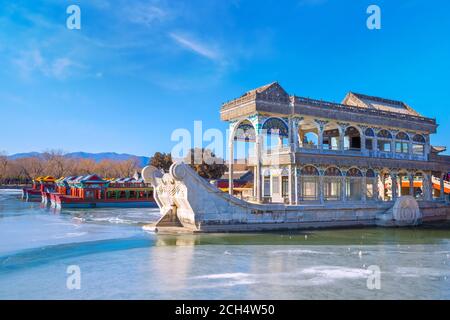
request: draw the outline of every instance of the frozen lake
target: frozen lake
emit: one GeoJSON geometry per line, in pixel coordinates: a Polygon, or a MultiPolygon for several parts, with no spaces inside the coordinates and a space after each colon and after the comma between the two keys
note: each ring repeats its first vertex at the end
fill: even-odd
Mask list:
{"type": "Polygon", "coordinates": [[[86,209],[57,211],[42,207],[40,203],[30,203],[19,201],[20,191],[0,190],[0,299],[336,299],[450,299],[450,227],[423,226],[419,228],[401,229],[372,228],[294,232],[277,232],[265,234],[216,234],[172,236],[152,234],[142,230],[142,225],[159,219],[159,211],[154,209],[86,209]],[[81,273],[79,290],[67,288],[67,267],[77,265],[81,273]],[[373,275],[373,265],[380,270],[380,289],[369,289],[367,279],[373,275]]]}

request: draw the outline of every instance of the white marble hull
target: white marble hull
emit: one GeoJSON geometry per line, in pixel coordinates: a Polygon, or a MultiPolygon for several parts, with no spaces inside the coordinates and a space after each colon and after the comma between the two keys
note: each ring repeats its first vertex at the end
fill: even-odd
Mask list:
{"type": "MultiPolygon", "coordinates": [[[[143,176],[154,185],[155,193],[155,198],[163,216],[155,226],[157,231],[173,228],[181,228],[194,232],[234,232],[318,228],[365,226],[373,226],[377,225],[392,226],[415,225],[421,223],[423,217],[417,201],[413,198],[408,196],[399,198],[396,203],[379,201],[365,202],[328,202],[324,204],[296,205],[272,204],[257,204],[244,201],[223,192],[200,177],[187,165],[183,163],[175,163],[170,169],[169,173],[164,174],[153,168],[148,167],[144,169],[143,176]]],[[[445,216],[449,211],[450,206],[443,204],[433,204],[427,208],[432,216],[434,207],[438,206],[445,216]]]]}

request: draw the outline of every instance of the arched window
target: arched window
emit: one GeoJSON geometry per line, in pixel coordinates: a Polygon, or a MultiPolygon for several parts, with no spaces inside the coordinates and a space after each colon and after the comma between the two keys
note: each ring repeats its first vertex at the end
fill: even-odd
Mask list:
{"type": "Polygon", "coordinates": [[[264,122],[262,129],[265,130],[267,134],[276,134],[283,137],[288,137],[288,128],[284,121],[278,118],[270,118],[264,122]]]}
{"type": "Polygon", "coordinates": [[[236,129],[234,140],[238,141],[251,142],[255,142],[256,134],[255,135],[255,130],[251,122],[247,120],[242,121],[236,129]]]}
{"type": "Polygon", "coordinates": [[[376,182],[376,177],[375,173],[372,169],[368,169],[366,172],[366,199],[369,200],[376,200],[375,197],[375,191],[377,180],[376,182]]]}
{"type": "Polygon", "coordinates": [[[365,131],[365,137],[366,135],[365,144],[366,150],[373,150],[373,139],[375,135],[373,129],[371,128],[367,128],[365,131]]]}
{"type": "Polygon", "coordinates": [[[377,135],[378,138],[392,139],[392,136],[390,132],[384,129],[383,129],[379,131],[377,135]]]}
{"type": "Polygon", "coordinates": [[[299,145],[302,148],[315,149],[317,148],[319,143],[318,138],[318,125],[314,120],[308,119],[309,120],[304,120],[300,123],[298,131],[299,145]]]}
{"type": "Polygon", "coordinates": [[[367,128],[365,131],[365,136],[368,137],[373,137],[375,136],[374,132],[372,128],[367,128]]]}
{"type": "Polygon", "coordinates": [[[303,141],[303,147],[308,148],[317,148],[318,144],[318,135],[314,132],[308,132],[304,134],[303,141]]]}
{"type": "Polygon", "coordinates": [[[361,172],[358,168],[352,168],[347,171],[346,178],[346,198],[349,200],[354,201],[358,201],[362,199],[362,176],[363,176],[361,172]]]}
{"type": "Polygon", "coordinates": [[[359,151],[361,148],[361,139],[359,130],[356,127],[350,126],[348,127],[347,127],[344,133],[344,149],[347,150],[354,150],[359,151]]]}
{"type": "Polygon", "coordinates": [[[425,139],[422,135],[418,134],[416,134],[413,138],[413,146],[412,144],[413,151],[412,149],[413,154],[418,155],[424,155],[425,144],[426,140],[425,139]]]}
{"type": "Polygon", "coordinates": [[[301,187],[300,197],[302,201],[313,201],[319,199],[319,173],[317,169],[313,166],[307,165],[301,169],[300,174],[300,189],[301,187]]]}
{"type": "Polygon", "coordinates": [[[324,173],[324,200],[328,201],[332,201],[341,200],[342,181],[341,176],[342,176],[341,172],[338,168],[334,167],[329,167],[331,168],[326,169],[324,173]]]}
{"type": "Polygon", "coordinates": [[[395,152],[398,153],[408,153],[409,151],[409,147],[408,149],[409,143],[409,136],[404,132],[399,132],[396,136],[395,148],[395,152]]]}
{"type": "Polygon", "coordinates": [[[270,148],[279,146],[288,143],[288,139],[289,133],[288,128],[284,121],[278,118],[270,118],[265,121],[262,127],[262,131],[265,136],[265,143],[266,147],[270,148]]]}
{"type": "Polygon", "coordinates": [[[377,135],[378,139],[378,150],[380,151],[387,152],[391,152],[391,142],[392,136],[390,132],[384,129],[383,129],[379,131],[377,135]]]}
{"type": "Polygon", "coordinates": [[[416,142],[421,143],[425,143],[425,138],[421,135],[420,134],[416,134],[413,138],[413,141],[416,142]]]}
{"type": "Polygon", "coordinates": [[[409,136],[404,132],[400,132],[396,135],[396,139],[399,140],[404,140],[409,141],[409,136]]]}
{"type": "Polygon", "coordinates": [[[340,150],[339,141],[340,134],[338,125],[336,123],[330,122],[332,123],[328,123],[324,126],[323,133],[323,149],[328,150],[340,150]]]}

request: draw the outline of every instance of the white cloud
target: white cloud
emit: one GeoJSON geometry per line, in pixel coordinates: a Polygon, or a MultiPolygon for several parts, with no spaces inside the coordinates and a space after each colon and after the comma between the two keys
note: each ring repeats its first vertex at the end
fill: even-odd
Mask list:
{"type": "Polygon", "coordinates": [[[58,58],[52,63],[51,67],[50,72],[54,77],[59,78],[64,78],[67,74],[67,69],[74,65],[74,63],[68,58],[58,58]]]}
{"type": "Polygon", "coordinates": [[[22,51],[17,59],[12,60],[18,68],[21,76],[25,78],[29,78],[32,74],[36,72],[48,77],[59,79],[63,79],[67,77],[70,73],[71,67],[77,67],[81,66],[77,64],[68,57],[60,57],[53,59],[45,59],[39,49],[35,49],[28,51],[22,51]]]}
{"type": "Polygon", "coordinates": [[[127,19],[134,23],[141,24],[146,26],[150,26],[157,22],[163,21],[168,15],[167,11],[166,11],[161,8],[154,5],[148,4],[140,3],[130,7],[126,11],[127,19]]]}
{"type": "Polygon", "coordinates": [[[202,56],[212,60],[217,60],[221,59],[219,54],[216,50],[205,44],[201,43],[197,40],[192,39],[175,33],[169,33],[170,37],[183,47],[192,51],[202,56]]]}

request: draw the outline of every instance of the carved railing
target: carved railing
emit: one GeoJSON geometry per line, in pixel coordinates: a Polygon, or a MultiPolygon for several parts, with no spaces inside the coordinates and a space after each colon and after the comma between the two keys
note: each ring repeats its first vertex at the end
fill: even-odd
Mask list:
{"type": "Polygon", "coordinates": [[[223,103],[221,109],[224,110],[252,101],[256,99],[256,93],[252,93],[254,94],[247,94],[239,98],[223,103]]]}
{"type": "Polygon", "coordinates": [[[430,123],[431,124],[436,125],[436,120],[431,118],[425,118],[427,117],[413,115],[394,112],[376,109],[364,108],[329,102],[307,98],[294,96],[294,101],[296,103],[323,108],[323,107],[340,111],[347,111],[356,113],[378,115],[376,116],[394,117],[397,119],[412,120],[430,123]]]}

